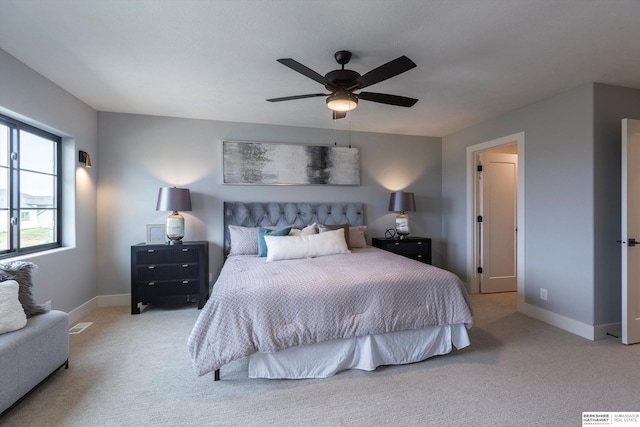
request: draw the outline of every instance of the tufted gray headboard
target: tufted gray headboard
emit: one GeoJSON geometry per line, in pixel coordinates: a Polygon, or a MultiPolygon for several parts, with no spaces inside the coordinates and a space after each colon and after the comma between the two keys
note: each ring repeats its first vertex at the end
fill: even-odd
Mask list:
{"type": "Polygon", "coordinates": [[[261,226],[283,226],[292,225],[296,228],[302,228],[313,223],[334,225],[339,224],[348,224],[352,226],[364,225],[362,203],[323,203],[269,202],[224,202],[224,255],[228,254],[230,249],[230,238],[228,225],[234,225],[250,227],[261,226]]]}

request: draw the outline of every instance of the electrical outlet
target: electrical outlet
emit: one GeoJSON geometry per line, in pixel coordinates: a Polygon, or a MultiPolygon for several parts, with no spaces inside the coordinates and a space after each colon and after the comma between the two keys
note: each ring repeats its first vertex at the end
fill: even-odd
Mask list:
{"type": "Polygon", "coordinates": [[[51,300],[49,300],[45,302],[44,307],[45,305],[45,310],[50,311],[51,309],[51,300]]]}
{"type": "Polygon", "coordinates": [[[546,301],[548,296],[547,289],[543,288],[540,288],[540,299],[544,300],[546,301]]]}

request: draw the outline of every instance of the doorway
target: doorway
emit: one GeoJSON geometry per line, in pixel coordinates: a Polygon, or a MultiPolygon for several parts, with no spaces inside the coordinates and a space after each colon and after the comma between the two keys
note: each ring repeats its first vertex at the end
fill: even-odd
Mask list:
{"type": "Polygon", "coordinates": [[[515,193],[515,222],[518,226],[513,230],[512,241],[515,248],[515,261],[508,261],[505,265],[510,263],[515,271],[515,277],[518,305],[519,310],[524,304],[524,269],[525,265],[524,249],[525,235],[524,202],[525,198],[524,177],[524,141],[525,143],[524,132],[514,134],[468,147],[466,164],[467,176],[467,266],[467,285],[470,293],[480,293],[484,269],[478,274],[478,270],[491,254],[481,250],[482,237],[478,230],[477,199],[477,157],[488,153],[495,154],[507,154],[516,155],[515,166],[512,171],[515,175],[515,193]]]}
{"type": "Polygon", "coordinates": [[[475,258],[477,279],[480,293],[517,292],[517,144],[510,144],[481,151],[475,154],[476,177],[475,190],[475,205],[476,229],[474,233],[477,237],[475,258]]]}

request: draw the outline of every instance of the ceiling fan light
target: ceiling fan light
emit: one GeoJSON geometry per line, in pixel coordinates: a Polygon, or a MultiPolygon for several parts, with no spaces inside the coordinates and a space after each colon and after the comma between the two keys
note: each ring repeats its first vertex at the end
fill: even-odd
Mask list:
{"type": "Polygon", "coordinates": [[[358,98],[350,94],[336,94],[328,97],[326,101],[328,108],[334,111],[343,112],[351,111],[357,107],[358,103],[358,98]]]}

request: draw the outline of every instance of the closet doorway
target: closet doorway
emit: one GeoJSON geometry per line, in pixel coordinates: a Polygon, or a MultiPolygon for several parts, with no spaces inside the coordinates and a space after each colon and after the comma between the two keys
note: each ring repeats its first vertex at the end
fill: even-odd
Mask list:
{"type": "Polygon", "coordinates": [[[523,303],[524,293],[524,132],[467,147],[467,257],[468,285],[471,293],[486,293],[518,291],[518,307],[523,303]]]}
{"type": "Polygon", "coordinates": [[[517,144],[511,144],[478,152],[475,156],[476,174],[475,190],[476,244],[476,268],[480,293],[515,292],[517,287],[517,144]]]}

